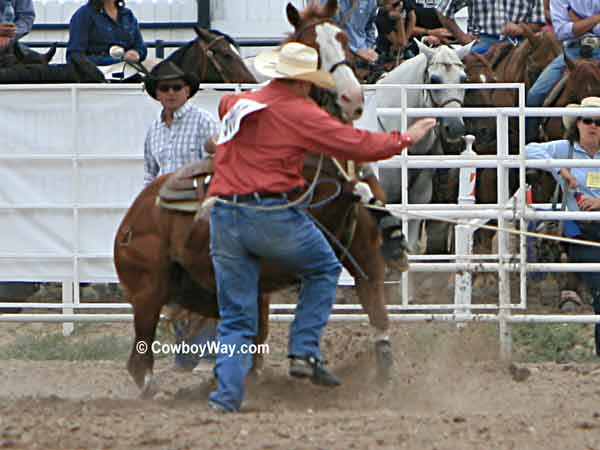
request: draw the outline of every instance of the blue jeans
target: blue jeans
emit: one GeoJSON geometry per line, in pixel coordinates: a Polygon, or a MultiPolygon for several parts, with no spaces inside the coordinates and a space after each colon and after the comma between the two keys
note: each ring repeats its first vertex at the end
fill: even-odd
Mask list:
{"type": "MultiPolygon", "coordinates": [[[[196,334],[190,338],[186,339],[188,332],[184,323],[180,321],[175,321],[174,325],[176,341],[177,344],[185,342],[190,345],[205,346],[207,342],[216,340],[217,330],[216,323],[211,322],[204,327],[196,334]]],[[[188,354],[184,353],[177,353],[175,356],[175,364],[180,367],[191,369],[195,367],[201,358],[199,355],[188,354]]],[[[217,355],[211,354],[205,354],[202,358],[209,360],[214,360],[217,355]]]]}
{"type": "MultiPolygon", "coordinates": [[[[526,100],[526,105],[532,107],[541,107],[553,88],[560,80],[566,65],[563,53],[554,59],[542,72],[529,91],[526,100]]],[[[526,143],[536,141],[538,134],[538,130],[541,119],[537,117],[530,117],[526,119],[526,143]]],[[[571,60],[580,58],[580,47],[565,47],[564,50],[571,60]]],[[[600,59],[600,49],[594,49],[592,56],[596,59],[600,59]]]]}
{"type": "MultiPolygon", "coordinates": [[[[569,245],[568,252],[570,261],[585,263],[600,263],[600,248],[580,245],[569,245]]],[[[590,290],[593,300],[593,308],[596,315],[600,315],[600,272],[580,272],[581,277],[590,290]]],[[[600,323],[595,323],[595,347],[596,355],[600,357],[600,323]]]]}
{"type": "MultiPolygon", "coordinates": [[[[232,411],[239,410],[244,396],[244,380],[252,365],[252,355],[243,353],[244,347],[253,343],[258,330],[258,306],[257,301],[260,267],[263,260],[275,263],[287,272],[296,273],[301,282],[301,290],[294,320],[290,327],[288,350],[289,356],[321,358],[320,347],[321,334],[328,320],[335,296],[341,265],[324,236],[305,212],[292,207],[274,211],[259,211],[237,206],[217,203],[212,209],[210,219],[211,236],[210,247],[216,278],[219,308],[221,320],[218,329],[220,345],[233,345],[236,350],[234,355],[218,354],[215,371],[218,382],[217,389],[209,395],[210,400],[232,411]]],[[[287,200],[283,197],[277,198],[258,199],[243,205],[255,205],[268,206],[285,204],[287,200]]]]}
{"type": "MultiPolygon", "coordinates": [[[[473,53],[483,54],[487,52],[491,47],[497,44],[503,43],[509,41],[505,38],[501,39],[499,35],[482,34],[478,36],[478,39],[472,47],[470,51],[473,53]]],[[[516,38],[510,38],[516,43],[520,42],[520,39],[516,38]]]]}

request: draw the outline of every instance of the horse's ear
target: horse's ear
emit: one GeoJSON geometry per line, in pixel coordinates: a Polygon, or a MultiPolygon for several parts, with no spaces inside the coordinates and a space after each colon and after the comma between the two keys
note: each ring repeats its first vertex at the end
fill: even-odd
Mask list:
{"type": "Polygon", "coordinates": [[[325,5],[324,10],[325,17],[333,17],[337,12],[338,4],[337,0],[328,0],[327,4],[325,5]]]}
{"type": "Polygon", "coordinates": [[[420,41],[418,39],[414,39],[419,49],[419,52],[425,55],[428,61],[432,58],[435,52],[433,49],[424,44],[420,41]]]}
{"type": "Polygon", "coordinates": [[[456,50],[456,53],[459,58],[459,59],[463,60],[470,52],[472,47],[475,43],[475,41],[473,41],[468,44],[463,46],[456,50]]]}
{"type": "Polygon", "coordinates": [[[301,19],[300,14],[297,8],[296,8],[291,2],[287,4],[286,9],[286,13],[289,23],[295,28],[293,29],[297,29],[300,27],[301,23],[301,19]]]}
{"type": "Polygon", "coordinates": [[[52,59],[54,57],[57,50],[57,44],[54,44],[50,49],[43,57],[46,62],[47,65],[52,59]]]}
{"type": "Polygon", "coordinates": [[[570,58],[566,51],[563,54],[566,65],[569,71],[574,71],[576,67],[576,64],[574,60],[570,58]]]}
{"type": "Polygon", "coordinates": [[[209,42],[212,40],[212,36],[210,32],[204,29],[194,25],[194,29],[198,37],[203,40],[207,42],[209,42]]]}

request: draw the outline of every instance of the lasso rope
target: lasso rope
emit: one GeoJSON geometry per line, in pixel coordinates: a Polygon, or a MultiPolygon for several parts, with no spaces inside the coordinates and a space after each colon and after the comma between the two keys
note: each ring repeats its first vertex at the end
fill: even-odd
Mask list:
{"type": "MultiPolygon", "coordinates": [[[[464,225],[473,228],[481,228],[496,231],[500,231],[517,235],[522,235],[539,239],[544,239],[573,244],[590,246],[595,247],[600,247],[600,242],[586,240],[546,234],[519,230],[484,224],[473,224],[465,221],[454,219],[444,218],[433,215],[405,211],[404,214],[418,218],[424,219],[441,221],[457,225],[464,225]]],[[[350,177],[339,162],[332,158],[334,163],[341,174],[348,182],[352,179],[350,177]]],[[[382,211],[390,211],[385,207],[368,204],[364,204],[365,208],[382,211]]]]}

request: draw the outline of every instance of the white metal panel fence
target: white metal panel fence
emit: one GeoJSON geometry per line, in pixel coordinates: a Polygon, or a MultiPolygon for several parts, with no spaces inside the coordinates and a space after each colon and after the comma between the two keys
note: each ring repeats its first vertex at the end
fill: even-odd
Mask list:
{"type": "MultiPolygon", "coordinates": [[[[82,281],[116,281],[112,259],[112,244],[115,231],[124,212],[142,186],[143,137],[150,122],[158,113],[158,104],[144,94],[139,86],[91,85],[56,85],[52,86],[0,86],[0,281],[62,281],[67,288],[82,281]]],[[[508,156],[508,117],[517,116],[523,125],[525,115],[582,115],[584,111],[561,108],[508,108],[430,109],[406,108],[406,90],[424,86],[376,86],[383,89],[400,89],[404,92],[400,108],[375,108],[372,95],[367,96],[366,113],[359,123],[360,127],[373,128],[376,120],[373,114],[402,116],[406,125],[406,116],[497,116],[499,153],[496,157],[433,157],[399,156],[380,164],[407,168],[432,167],[498,167],[499,204],[463,206],[459,209],[454,205],[417,205],[405,203],[391,206],[395,213],[408,217],[415,213],[444,218],[497,218],[501,227],[508,220],[519,220],[523,229],[526,220],[543,217],[600,219],[600,213],[538,212],[526,208],[524,195],[518,195],[515,206],[510,206],[506,172],[511,167],[519,167],[523,193],[525,166],[556,167],[583,165],[580,161],[562,160],[525,162],[524,155],[508,156]]],[[[535,321],[593,322],[595,316],[511,316],[511,309],[526,309],[526,273],[527,269],[560,270],[600,270],[600,264],[547,264],[527,265],[525,257],[525,239],[521,238],[520,254],[517,259],[509,253],[506,233],[500,233],[498,255],[489,255],[498,261],[481,263],[467,255],[453,255],[451,263],[434,263],[429,255],[412,255],[412,271],[488,270],[500,273],[499,305],[414,305],[408,303],[408,274],[403,274],[403,304],[389,307],[394,311],[421,309],[427,314],[392,314],[392,320],[492,320],[501,322],[502,334],[509,335],[506,328],[510,322],[535,321]],[[508,275],[511,270],[521,272],[521,297],[518,303],[511,302],[508,275]],[[473,308],[498,310],[498,314],[469,314],[473,308]],[[437,312],[455,310],[465,311],[461,314],[441,314],[437,312]]],[[[0,321],[130,320],[128,315],[56,315],[0,315],[0,321]]],[[[193,101],[214,112],[222,92],[202,91],[193,101]]],[[[64,294],[64,304],[53,305],[59,308],[69,307],[65,312],[90,305],[79,305],[78,288],[64,294]]],[[[470,85],[469,88],[517,88],[523,94],[522,85],[470,85]]],[[[361,320],[363,315],[333,317],[342,320],[361,320]]],[[[96,305],[100,308],[124,307],[120,305],[96,305]]],[[[591,109],[586,113],[600,115],[600,109],[591,109]]],[[[599,166],[598,162],[586,162],[584,165],[599,166]]],[[[445,87],[427,85],[431,90],[445,87]]],[[[280,321],[290,316],[278,315],[280,321]]],[[[353,308],[342,304],[341,309],[353,308]]]]}

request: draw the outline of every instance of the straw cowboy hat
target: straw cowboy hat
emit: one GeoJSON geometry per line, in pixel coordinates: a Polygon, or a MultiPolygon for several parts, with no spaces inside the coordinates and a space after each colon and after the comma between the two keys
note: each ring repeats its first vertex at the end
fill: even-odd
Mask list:
{"type": "MultiPolygon", "coordinates": [[[[587,97],[582,100],[581,104],[569,104],[565,107],[569,108],[590,107],[595,107],[600,108],[600,97],[587,97]]],[[[566,130],[569,130],[576,120],[578,116],[563,116],[563,124],[566,130]]]]}
{"type": "MultiPolygon", "coordinates": [[[[143,75],[143,73],[139,70],[131,65],[123,61],[107,66],[101,66],[97,68],[103,73],[106,80],[110,82],[120,82],[131,79],[137,75],[143,75]]],[[[156,65],[160,63],[159,59],[149,58],[139,64],[147,71],[151,71],[156,65]]]]}
{"type": "Polygon", "coordinates": [[[281,78],[301,80],[310,82],[320,87],[327,89],[333,89],[335,86],[335,82],[331,74],[318,69],[319,57],[318,52],[312,48],[296,42],[290,42],[276,50],[262,53],[255,58],[255,68],[263,75],[273,78],[281,78]]]}
{"type": "Polygon", "coordinates": [[[178,79],[183,79],[190,88],[190,93],[189,98],[193,97],[197,92],[199,88],[199,81],[197,77],[191,73],[186,73],[171,61],[165,60],[155,66],[147,76],[144,81],[145,88],[149,95],[155,99],[157,99],[156,94],[156,89],[159,81],[173,80],[178,79]]]}

